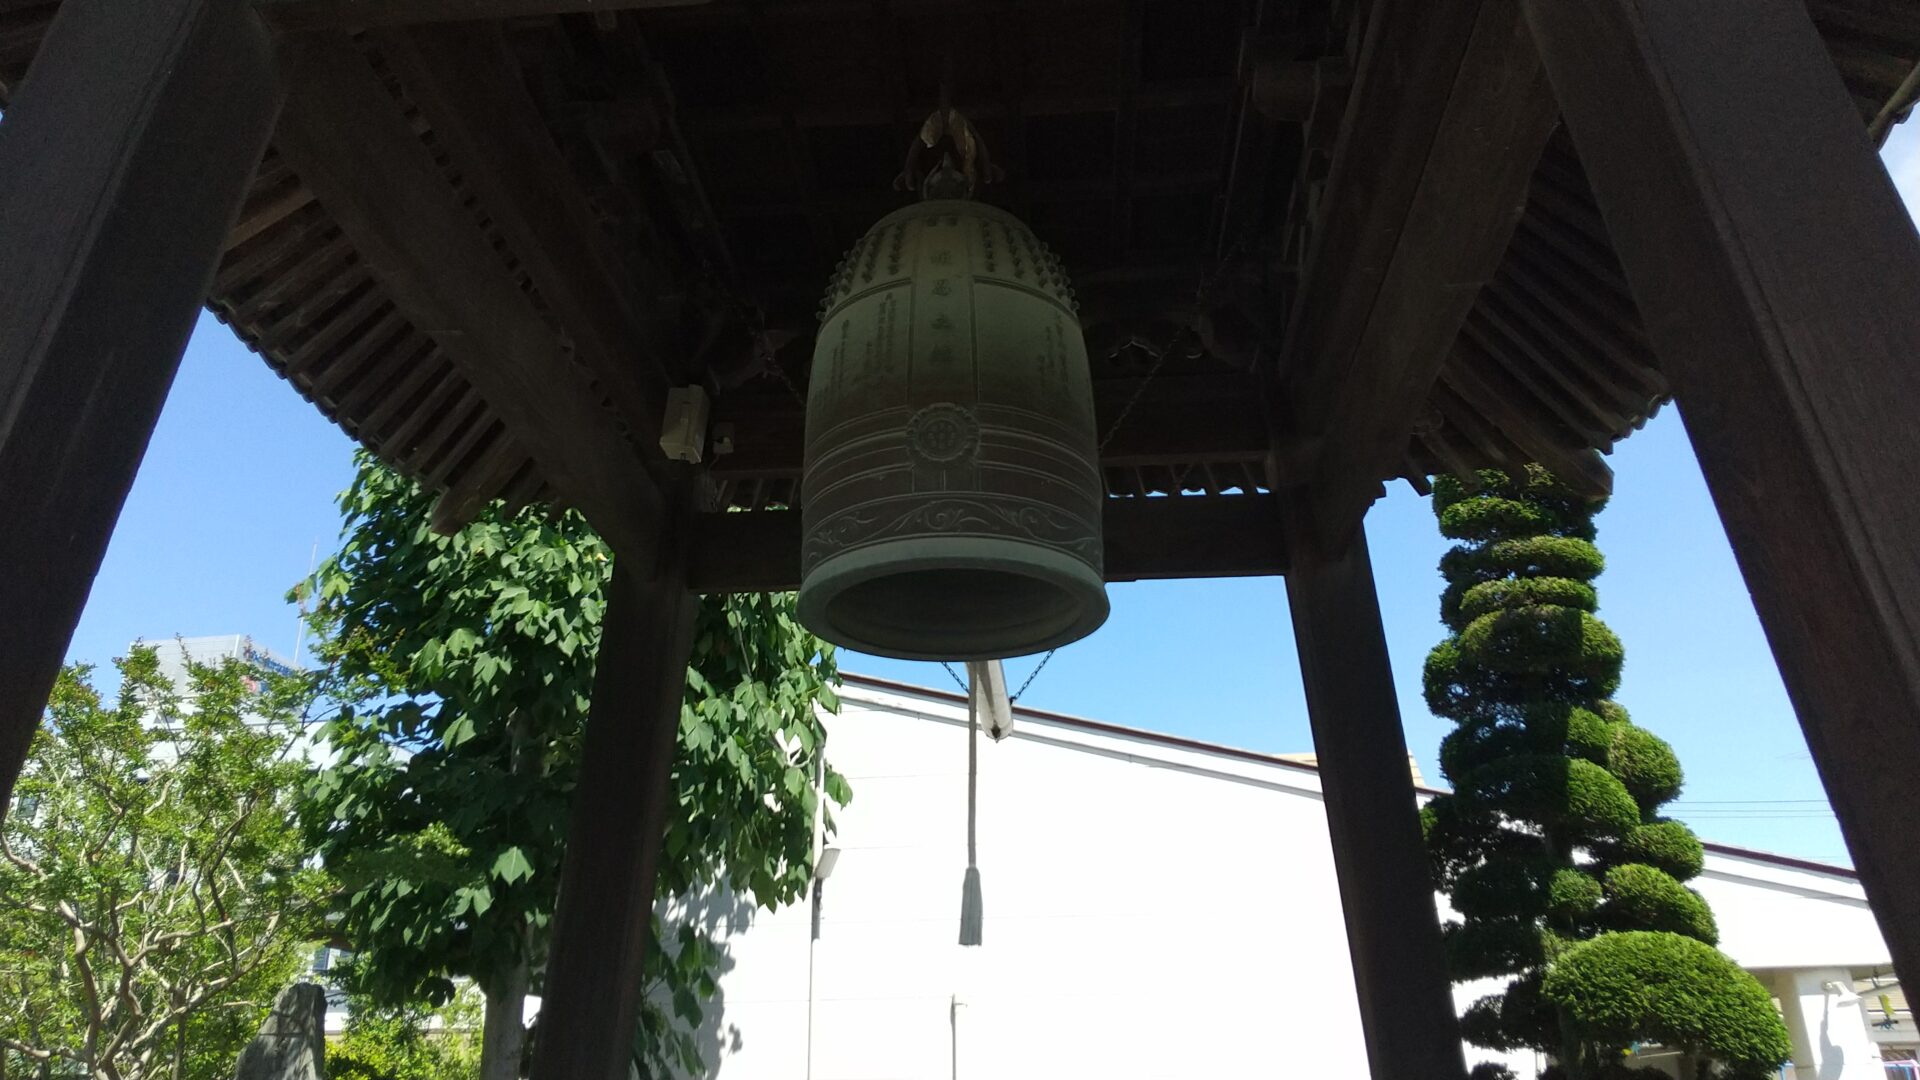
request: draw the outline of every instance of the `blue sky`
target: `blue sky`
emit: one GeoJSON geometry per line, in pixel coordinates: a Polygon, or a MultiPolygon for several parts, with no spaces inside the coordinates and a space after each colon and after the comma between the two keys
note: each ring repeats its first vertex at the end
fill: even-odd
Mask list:
{"type": "MultiPolygon", "coordinates": [[[[349,482],[351,443],[210,317],[202,316],[72,643],[69,658],[104,664],[138,637],[243,633],[284,654],[295,647],[298,621],[283,594],[336,539],[339,519],[332,499],[349,482]]],[[[1615,451],[1616,494],[1599,526],[1610,569],[1600,581],[1603,616],[1626,642],[1628,660],[1621,700],[1641,723],[1672,741],[1688,769],[1688,789],[1675,811],[1711,839],[1840,862],[1846,852],[1677,415],[1670,407],[1615,451]]],[[[1112,587],[1113,617],[1097,635],[1058,653],[1024,700],[1033,706],[1261,750],[1311,749],[1283,586],[1277,578],[1124,584],[1112,587]]],[[[1418,695],[1420,661],[1442,634],[1437,614],[1439,538],[1427,501],[1397,483],[1369,518],[1368,531],[1410,747],[1429,777],[1437,776],[1435,749],[1450,725],[1428,715],[1418,695]]],[[[1920,133],[1901,130],[1884,155],[1910,206],[1920,205],[1920,133]]],[[[952,686],[939,667],[846,654],[844,669],[940,687],[952,686]]],[[[1035,660],[1009,661],[1009,681],[1018,686],[1035,660]]]]}

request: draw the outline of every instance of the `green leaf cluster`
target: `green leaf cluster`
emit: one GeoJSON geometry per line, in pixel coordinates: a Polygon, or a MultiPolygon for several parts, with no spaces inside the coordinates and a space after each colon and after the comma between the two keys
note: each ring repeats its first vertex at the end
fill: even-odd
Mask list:
{"type": "Polygon", "coordinates": [[[472,1080],[479,1073],[481,1046],[479,1023],[482,1010],[477,993],[470,985],[446,1005],[433,1010],[418,1006],[382,1007],[364,997],[349,997],[347,1022],[342,1036],[327,1047],[326,1064],[327,1080],[472,1080]]]}
{"type": "Polygon", "coordinates": [[[1434,507],[1443,534],[1459,542],[1442,559],[1441,617],[1451,634],[1431,651],[1422,674],[1428,706],[1457,725],[1441,747],[1441,767],[1456,790],[1432,799],[1421,815],[1435,875],[1463,920],[1446,928],[1446,952],[1456,980],[1506,977],[1507,990],[1474,1003],[1462,1018],[1469,1041],[1494,1050],[1536,1049],[1555,1056],[1557,1075],[1578,1080],[1634,1075],[1620,1055],[1636,1042],[1666,1041],[1740,1070],[1785,1060],[1785,1030],[1761,986],[1713,949],[1718,930],[1705,900],[1684,884],[1702,869],[1702,847],[1688,828],[1658,815],[1682,790],[1683,770],[1668,743],[1634,723],[1610,696],[1618,687],[1625,657],[1621,643],[1599,618],[1594,580],[1604,569],[1593,520],[1604,504],[1581,498],[1536,465],[1516,472],[1481,471],[1470,484],[1449,476],[1434,482],[1434,507]],[[1664,1014],[1667,1009],[1695,1010],[1712,1032],[1664,1014]],[[1641,975],[1651,980],[1631,998],[1617,996],[1641,975]]]}
{"type": "Polygon", "coordinates": [[[304,686],[233,662],[188,664],[183,686],[162,673],[153,649],[137,647],[116,663],[121,680],[117,701],[104,698],[84,665],[61,671],[0,832],[0,1067],[18,1075],[225,1080],[279,990],[294,976],[319,928],[324,876],[310,866],[292,811],[305,768],[293,753],[306,701],[304,686]]]}
{"type": "MultiPolygon", "coordinates": [[[[537,994],[599,644],[613,555],[577,514],[492,506],[452,536],[432,531],[433,496],[363,455],[354,484],[340,499],[345,518],[341,546],[294,595],[310,607],[323,693],[338,708],[323,730],[333,761],[308,788],[302,810],[309,840],[343,887],[332,905],[342,935],[358,951],[347,972],[352,989],[387,1007],[446,1002],[462,976],[489,988],[521,985],[518,973],[531,971],[537,994]]],[[[797,625],[790,595],[706,597],[699,610],[672,774],[673,798],[659,880],[662,898],[723,886],[767,907],[799,900],[810,882],[814,819],[850,796],[845,781],[826,765],[820,712],[836,709],[833,649],[797,625]]],[[[650,949],[644,1047],[661,1063],[680,1055],[667,1033],[684,1029],[691,1011],[671,1005],[712,992],[705,975],[712,952],[673,927],[656,926],[656,938],[677,946],[650,949]]]]}
{"type": "Polygon", "coordinates": [[[1547,972],[1540,994],[1561,1009],[1573,1029],[1588,1043],[1611,1046],[1634,1041],[1656,1041],[1710,1058],[1736,1076],[1768,1076],[1791,1055],[1791,1045],[1768,994],[1752,977],[1709,944],[1682,935],[1653,931],[1609,933],[1571,947],[1547,972]]]}

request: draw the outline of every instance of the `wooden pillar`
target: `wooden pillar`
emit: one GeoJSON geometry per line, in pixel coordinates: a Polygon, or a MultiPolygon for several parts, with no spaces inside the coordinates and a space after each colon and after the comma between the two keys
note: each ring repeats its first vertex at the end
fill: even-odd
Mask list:
{"type": "Polygon", "coordinates": [[[211,279],[223,245],[271,130],[279,95],[269,35],[247,0],[65,0],[0,130],[0,426],[0,704],[0,813],[4,807],[211,279]]]}
{"type": "MultiPolygon", "coordinates": [[[[1920,356],[1920,241],[1801,0],[1528,0],[1527,17],[1655,349],[1673,386],[1690,437],[1896,967],[1920,972],[1920,842],[1910,789],[1920,770],[1920,356]]],[[[1725,717],[1724,737],[1740,737],[1740,718],[1725,717]]]]}
{"type": "Polygon", "coordinates": [[[534,1080],[626,1080],[638,1015],[642,975],[670,790],[670,768],[675,749],[698,598],[687,587],[683,561],[648,582],[615,564],[578,784],[574,796],[535,1047],[534,1080]]]}
{"type": "Polygon", "coordinates": [[[1415,1078],[1458,1080],[1465,1075],[1463,1049],[1440,937],[1440,925],[1366,541],[1361,535],[1338,560],[1311,561],[1298,554],[1286,580],[1371,1072],[1377,1080],[1415,1078]]]}

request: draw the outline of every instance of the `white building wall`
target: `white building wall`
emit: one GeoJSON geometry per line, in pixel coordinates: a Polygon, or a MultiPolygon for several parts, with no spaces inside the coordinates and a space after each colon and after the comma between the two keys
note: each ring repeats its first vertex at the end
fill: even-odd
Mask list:
{"type": "MultiPolygon", "coordinates": [[[[1022,717],[1013,739],[981,746],[979,846],[986,914],[982,948],[956,945],[965,851],[965,726],[960,706],[848,687],[842,714],[831,719],[830,758],[852,783],[855,801],[839,814],[838,864],[824,888],[821,938],[813,949],[813,1078],[1306,1076],[1361,1080],[1366,1071],[1317,778],[1310,770],[1245,762],[1054,727],[1022,717]]],[[[730,1080],[806,1076],[809,910],[804,906],[754,917],[750,932],[734,936],[718,1021],[716,1075],[730,1080]]]]}
{"type": "Polygon", "coordinates": [[[1720,930],[1721,948],[1748,970],[1829,967],[1868,968],[1890,966],[1890,953],[1878,929],[1857,878],[1836,868],[1823,870],[1794,866],[1782,861],[1742,854],[1736,849],[1710,845],[1705,871],[1690,884],[1710,903],[1720,930]]]}
{"type": "MultiPolygon", "coordinates": [[[[1365,1080],[1368,1075],[1317,772],[1296,764],[1083,723],[1018,717],[1012,739],[981,743],[979,849],[985,901],[984,946],[972,950],[956,945],[965,852],[965,707],[941,697],[862,683],[844,689],[842,713],[829,719],[829,759],[850,779],[855,801],[837,815],[839,859],[823,890],[820,940],[811,942],[808,904],[766,914],[735,903],[695,905],[711,929],[725,931],[729,963],[707,1032],[710,1075],[727,1080],[998,1080],[1028,1077],[1170,1078],[1311,1077],[1315,1080],[1365,1080]]],[[[1757,853],[1715,848],[1697,885],[1716,910],[1727,952],[1772,985],[1792,985],[1799,970],[1884,967],[1890,962],[1856,880],[1840,871],[1793,867],[1757,853]]],[[[1848,1060],[1798,1062],[1801,1078],[1881,1080],[1864,1035],[1829,1027],[1848,1060]]],[[[1533,1074],[1532,1054],[1505,1058],[1521,1077],[1533,1074]]],[[[1460,988],[1463,1003],[1495,988],[1485,984],[1460,988]]],[[[1471,1050],[1469,1062],[1498,1056],[1471,1050]]]]}

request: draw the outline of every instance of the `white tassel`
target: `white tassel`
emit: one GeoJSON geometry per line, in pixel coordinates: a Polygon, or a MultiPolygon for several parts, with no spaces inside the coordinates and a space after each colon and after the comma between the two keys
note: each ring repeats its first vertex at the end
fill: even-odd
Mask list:
{"type": "Polygon", "coordinates": [[[983,907],[980,875],[977,866],[976,824],[977,812],[978,738],[981,722],[978,693],[970,693],[968,745],[967,866],[963,881],[963,896],[959,940],[961,946],[979,946],[982,942],[983,907]]]}

